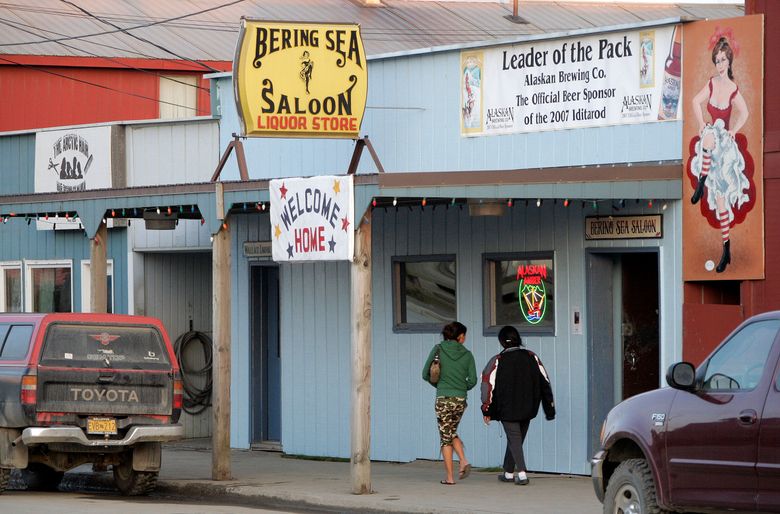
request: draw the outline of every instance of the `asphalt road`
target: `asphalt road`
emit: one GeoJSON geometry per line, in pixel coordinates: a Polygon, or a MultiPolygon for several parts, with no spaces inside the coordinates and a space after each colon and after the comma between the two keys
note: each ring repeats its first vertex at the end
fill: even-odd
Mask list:
{"type": "Polygon", "coordinates": [[[0,511],[17,514],[62,513],[74,514],[110,513],[135,514],[201,514],[280,513],[302,513],[307,511],[289,510],[270,510],[266,508],[256,508],[251,506],[225,505],[197,502],[189,503],[185,501],[155,497],[137,498],[129,498],[101,493],[10,491],[6,491],[0,498],[0,511]]]}

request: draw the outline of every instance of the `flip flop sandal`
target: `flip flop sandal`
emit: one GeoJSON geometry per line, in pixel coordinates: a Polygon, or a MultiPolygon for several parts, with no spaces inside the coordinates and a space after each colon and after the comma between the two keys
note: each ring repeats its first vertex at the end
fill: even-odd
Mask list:
{"type": "Polygon", "coordinates": [[[470,474],[472,466],[468,463],[459,473],[459,479],[462,480],[468,477],[470,474]]]}
{"type": "Polygon", "coordinates": [[[449,482],[445,480],[441,480],[440,483],[443,485],[447,485],[452,486],[450,485],[455,485],[455,482],[449,482]]]}

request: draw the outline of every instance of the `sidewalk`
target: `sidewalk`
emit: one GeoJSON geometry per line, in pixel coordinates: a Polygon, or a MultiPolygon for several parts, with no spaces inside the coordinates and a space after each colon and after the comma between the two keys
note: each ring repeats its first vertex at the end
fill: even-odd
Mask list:
{"type": "MultiPolygon", "coordinates": [[[[589,477],[542,474],[529,474],[530,484],[524,487],[497,481],[497,473],[474,470],[468,478],[454,486],[443,486],[438,481],[444,477],[441,462],[419,461],[404,464],[373,462],[371,467],[373,495],[351,495],[350,466],[348,462],[331,462],[286,458],[281,453],[261,451],[233,450],[231,458],[232,481],[211,481],[211,453],[207,440],[190,440],[166,446],[163,451],[162,467],[156,494],[193,498],[229,499],[244,504],[259,504],[339,511],[431,513],[498,513],[531,512],[537,514],[558,514],[568,512],[595,514],[602,512],[602,507],[595,497],[589,477]]],[[[82,473],[80,469],[66,474],[63,488],[100,485],[112,487],[111,473],[82,473]]]]}

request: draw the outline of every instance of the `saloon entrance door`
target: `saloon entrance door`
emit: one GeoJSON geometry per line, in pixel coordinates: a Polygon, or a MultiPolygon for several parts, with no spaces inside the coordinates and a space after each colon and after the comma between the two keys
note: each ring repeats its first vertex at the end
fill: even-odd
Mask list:
{"type": "Polygon", "coordinates": [[[587,254],[587,306],[586,313],[588,341],[589,410],[588,431],[592,454],[598,449],[600,427],[609,410],[623,399],[660,386],[659,359],[659,286],[658,253],[654,249],[633,251],[622,249],[618,252],[597,250],[587,254]]]}

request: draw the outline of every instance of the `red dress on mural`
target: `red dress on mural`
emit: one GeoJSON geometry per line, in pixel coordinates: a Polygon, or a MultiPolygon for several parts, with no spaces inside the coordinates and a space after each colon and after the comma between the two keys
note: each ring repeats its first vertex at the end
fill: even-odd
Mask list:
{"type": "Polygon", "coordinates": [[[690,158],[686,167],[688,175],[695,192],[691,200],[694,204],[704,197],[700,205],[702,214],[713,228],[720,229],[723,235],[724,252],[716,271],[721,273],[730,262],[729,228],[742,222],[755,203],[755,186],[753,182],[753,161],[747,149],[747,138],[739,132],[733,138],[729,131],[734,100],[739,92],[738,86],[729,96],[727,105],[722,107],[713,103],[713,78],[708,83],[709,93],[706,110],[712,121],[705,126],[699,135],[694,137],[690,143],[690,158]],[[703,141],[711,135],[715,145],[710,149],[703,149],[703,141]]]}

